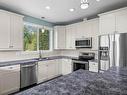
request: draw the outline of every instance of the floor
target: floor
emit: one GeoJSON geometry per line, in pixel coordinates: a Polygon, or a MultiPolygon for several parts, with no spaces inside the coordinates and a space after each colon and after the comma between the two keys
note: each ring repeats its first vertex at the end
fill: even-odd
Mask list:
{"type": "Polygon", "coordinates": [[[32,85],[28,87],[26,87],[22,89],[21,89],[17,92],[10,94],[8,95],[13,95],[20,92],[24,91],[36,86],[47,82],[60,77],[63,75],[59,75],[61,76],[58,76],[52,79],[45,81],[41,83],[32,85]]]}

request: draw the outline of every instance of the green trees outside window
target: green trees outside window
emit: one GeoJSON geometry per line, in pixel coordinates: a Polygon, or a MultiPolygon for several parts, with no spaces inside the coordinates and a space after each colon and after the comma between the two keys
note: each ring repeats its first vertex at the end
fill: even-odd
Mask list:
{"type": "Polygon", "coordinates": [[[39,50],[49,50],[49,30],[43,29],[39,29],[39,50]]]}
{"type": "Polygon", "coordinates": [[[25,25],[24,28],[24,51],[36,51],[37,49],[37,28],[30,26],[25,25]]]}
{"type": "Polygon", "coordinates": [[[49,38],[50,34],[50,30],[39,28],[33,26],[25,25],[24,26],[24,51],[30,51],[45,50],[49,50],[50,48],[50,43],[49,38]],[[38,42],[37,40],[38,38],[38,42]],[[40,35],[37,35],[38,34],[40,35]],[[37,46],[38,45],[40,46],[37,46]]]}

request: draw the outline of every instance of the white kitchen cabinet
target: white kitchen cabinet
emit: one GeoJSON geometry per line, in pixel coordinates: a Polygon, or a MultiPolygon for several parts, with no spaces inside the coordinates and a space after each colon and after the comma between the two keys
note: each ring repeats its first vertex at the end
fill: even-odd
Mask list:
{"type": "Polygon", "coordinates": [[[89,71],[96,72],[98,72],[98,62],[93,61],[89,61],[89,71]]]}
{"type": "Polygon", "coordinates": [[[66,27],[64,26],[58,26],[54,27],[54,49],[66,49],[66,27]]]}
{"type": "Polygon", "coordinates": [[[20,88],[20,65],[14,65],[16,66],[12,66],[0,67],[0,95],[5,95],[18,91],[20,88]]]}
{"type": "Polygon", "coordinates": [[[12,17],[12,26],[13,24],[12,28],[13,26],[11,33],[11,40],[13,48],[13,49],[17,50],[15,49],[22,50],[23,50],[23,20],[22,16],[14,15],[12,17]]]}
{"type": "Polygon", "coordinates": [[[10,45],[10,32],[11,24],[10,26],[11,21],[11,17],[10,14],[7,13],[0,10],[0,48],[3,49],[8,49],[10,45]]]}
{"type": "Polygon", "coordinates": [[[84,31],[82,35],[87,38],[88,37],[92,37],[92,22],[91,21],[87,21],[85,22],[84,23],[84,31]]]}
{"type": "Polygon", "coordinates": [[[84,22],[81,22],[77,23],[77,29],[75,38],[78,39],[83,37],[86,36],[82,34],[84,34],[84,22]]]}
{"type": "Polygon", "coordinates": [[[99,30],[99,19],[97,18],[89,20],[88,20],[78,23],[77,24],[76,38],[80,38],[89,37],[98,36],[99,30]]]}
{"type": "Polygon", "coordinates": [[[100,35],[109,34],[111,34],[115,32],[115,14],[113,13],[109,14],[101,16],[100,17],[100,23],[99,21],[100,25],[100,35]]]}
{"type": "Polygon", "coordinates": [[[48,64],[48,70],[47,75],[48,73],[48,79],[52,79],[52,78],[56,77],[57,72],[58,74],[57,69],[58,67],[57,60],[51,60],[53,61],[49,61],[48,64]]]}
{"type": "Polygon", "coordinates": [[[120,11],[116,12],[115,16],[116,14],[116,32],[121,33],[127,33],[127,25],[126,27],[127,23],[127,8],[125,9],[124,9],[120,11]]]}
{"type": "Polygon", "coordinates": [[[66,49],[75,49],[75,42],[76,36],[75,38],[77,26],[74,24],[71,25],[67,25],[66,28],[66,49]]]}
{"type": "Polygon", "coordinates": [[[57,59],[56,62],[56,74],[55,72],[56,76],[61,75],[62,75],[62,59],[57,59]]]}
{"type": "Polygon", "coordinates": [[[49,61],[44,61],[38,62],[38,83],[44,82],[45,81],[51,79],[60,75],[59,67],[59,63],[58,62],[60,61],[56,60],[47,60],[49,61]]]}
{"type": "Polygon", "coordinates": [[[100,35],[106,34],[121,33],[126,33],[127,31],[126,32],[127,28],[126,26],[127,22],[127,8],[123,8],[109,12],[98,15],[100,16],[100,23],[99,21],[100,25],[100,35]]]}
{"type": "Polygon", "coordinates": [[[1,30],[0,35],[0,50],[22,50],[23,48],[23,16],[18,15],[13,13],[1,10],[0,11],[0,22],[1,20],[0,25],[0,32],[1,30]]]}
{"type": "Polygon", "coordinates": [[[38,62],[38,83],[40,83],[46,80],[47,80],[48,74],[47,75],[48,69],[47,65],[48,67],[47,62],[38,62]]]}
{"type": "Polygon", "coordinates": [[[64,75],[72,73],[73,69],[73,64],[71,59],[62,59],[62,75],[64,75]]]}
{"type": "Polygon", "coordinates": [[[103,60],[101,60],[100,63],[101,67],[100,65],[100,69],[104,71],[109,69],[109,61],[103,60]]]}

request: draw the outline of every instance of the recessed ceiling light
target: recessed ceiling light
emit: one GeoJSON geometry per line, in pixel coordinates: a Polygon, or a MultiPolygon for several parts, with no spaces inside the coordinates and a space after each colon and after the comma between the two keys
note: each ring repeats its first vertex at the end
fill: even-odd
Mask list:
{"type": "Polygon", "coordinates": [[[101,0],[96,0],[98,2],[101,0]]]}
{"type": "Polygon", "coordinates": [[[51,6],[49,6],[44,7],[48,10],[52,9],[49,7],[51,6]]]}
{"type": "Polygon", "coordinates": [[[68,10],[71,12],[76,11],[74,10],[76,9],[72,8],[68,10]]]}
{"type": "Polygon", "coordinates": [[[46,17],[41,17],[41,19],[44,19],[46,17]]]}

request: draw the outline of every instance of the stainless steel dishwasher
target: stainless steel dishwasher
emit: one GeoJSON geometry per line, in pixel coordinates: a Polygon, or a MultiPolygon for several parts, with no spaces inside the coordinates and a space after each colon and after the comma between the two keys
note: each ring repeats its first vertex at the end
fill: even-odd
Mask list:
{"type": "Polygon", "coordinates": [[[28,63],[19,65],[22,67],[20,67],[21,69],[21,74],[20,72],[21,76],[21,89],[35,84],[37,83],[37,63],[35,62],[33,63],[28,63]]]}

